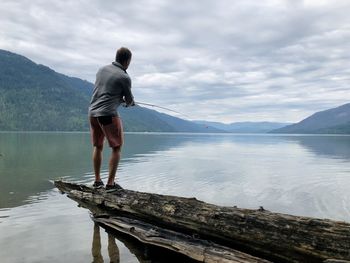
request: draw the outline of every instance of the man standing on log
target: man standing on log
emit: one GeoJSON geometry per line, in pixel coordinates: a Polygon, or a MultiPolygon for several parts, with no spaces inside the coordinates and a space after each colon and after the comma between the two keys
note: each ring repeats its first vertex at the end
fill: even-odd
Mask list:
{"type": "Polygon", "coordinates": [[[115,177],[120,158],[121,150],[123,143],[123,130],[122,123],[117,109],[123,102],[128,106],[135,106],[131,89],[131,80],[126,71],[130,63],[132,55],[131,51],[123,46],[117,50],[115,62],[100,68],[96,75],[96,80],[90,105],[89,110],[90,128],[93,147],[93,163],[95,175],[95,181],[93,185],[96,188],[102,188],[104,184],[101,179],[100,174],[104,138],[106,138],[112,150],[109,162],[109,174],[106,186],[106,191],[114,191],[122,188],[115,183],[115,177]]]}

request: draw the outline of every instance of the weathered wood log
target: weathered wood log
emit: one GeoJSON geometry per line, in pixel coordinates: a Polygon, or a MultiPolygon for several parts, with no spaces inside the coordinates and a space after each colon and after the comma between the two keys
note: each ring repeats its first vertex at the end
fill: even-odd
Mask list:
{"type": "MultiPolygon", "coordinates": [[[[104,190],[95,190],[90,187],[61,181],[55,181],[55,185],[63,192],[67,192],[69,197],[101,210],[96,215],[106,214],[111,215],[116,215],[120,217],[108,217],[114,220],[104,223],[112,225],[123,217],[125,217],[157,226],[159,231],[165,229],[186,235],[199,237],[200,240],[211,240],[218,244],[271,260],[281,262],[322,262],[328,259],[339,260],[350,260],[350,224],[344,222],[274,213],[261,209],[256,210],[217,206],[199,201],[194,198],[186,198],[138,192],[127,190],[116,191],[112,195],[104,190]]],[[[145,233],[138,236],[148,236],[144,229],[145,233]]],[[[120,228],[121,222],[115,224],[120,228]]],[[[141,234],[141,229],[137,228],[141,234]]]]}
{"type": "Polygon", "coordinates": [[[210,263],[269,263],[270,261],[258,258],[241,252],[228,247],[222,246],[206,240],[202,240],[197,237],[198,236],[179,233],[175,231],[159,227],[155,225],[135,219],[120,216],[95,204],[75,196],[77,190],[73,190],[69,193],[69,197],[77,202],[80,207],[84,207],[90,210],[93,216],[93,220],[101,225],[132,237],[145,244],[167,249],[186,256],[191,259],[201,262],[210,263]]]}

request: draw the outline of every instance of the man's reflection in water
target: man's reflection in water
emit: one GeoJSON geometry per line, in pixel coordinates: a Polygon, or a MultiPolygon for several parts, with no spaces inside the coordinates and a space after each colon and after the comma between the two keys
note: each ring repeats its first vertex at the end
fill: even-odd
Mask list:
{"type": "MultiPolygon", "coordinates": [[[[101,245],[100,228],[99,226],[96,222],[94,225],[93,239],[92,244],[92,253],[93,259],[92,263],[104,263],[104,261],[103,257],[101,253],[101,245]]],[[[110,234],[108,234],[108,252],[110,260],[110,263],[120,263],[120,256],[118,246],[116,245],[115,238],[110,234]]]]}
{"type": "MultiPolygon", "coordinates": [[[[120,255],[119,250],[116,244],[116,238],[123,243],[130,253],[136,257],[137,262],[142,263],[180,263],[197,263],[198,261],[192,260],[185,256],[169,250],[147,245],[131,237],[113,230],[107,228],[106,230],[108,235],[108,252],[110,263],[120,263],[120,255]],[[113,234],[108,233],[110,230],[113,234]]],[[[92,263],[103,263],[108,262],[103,259],[101,252],[101,243],[100,228],[105,229],[96,223],[94,225],[94,229],[92,245],[92,255],[93,259],[92,263]]]]}

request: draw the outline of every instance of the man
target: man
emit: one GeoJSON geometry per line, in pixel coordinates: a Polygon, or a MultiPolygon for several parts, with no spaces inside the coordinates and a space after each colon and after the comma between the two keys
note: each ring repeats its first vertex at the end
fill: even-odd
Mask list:
{"type": "Polygon", "coordinates": [[[117,109],[121,104],[125,102],[126,106],[135,106],[131,89],[131,81],[126,71],[130,63],[132,54],[129,49],[123,47],[117,50],[115,62],[99,69],[96,75],[96,80],[90,105],[89,110],[90,126],[92,142],[94,147],[93,152],[93,163],[95,175],[95,181],[93,185],[96,188],[102,188],[104,184],[101,179],[100,174],[104,138],[106,138],[112,150],[109,162],[109,171],[108,180],[106,186],[106,191],[114,191],[122,188],[115,183],[115,177],[120,159],[120,153],[123,142],[123,129],[121,120],[118,114],[117,109]]]}

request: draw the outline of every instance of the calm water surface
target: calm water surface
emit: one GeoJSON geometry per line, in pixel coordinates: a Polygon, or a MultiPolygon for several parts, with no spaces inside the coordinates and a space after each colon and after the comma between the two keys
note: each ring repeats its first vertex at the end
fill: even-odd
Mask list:
{"type": "MultiPolygon", "coordinates": [[[[118,176],[118,181],[124,188],[141,191],[193,197],[215,204],[257,209],[261,205],[267,210],[291,214],[350,221],[350,136],[256,135],[172,134],[127,134],[118,176]]],[[[87,183],[93,183],[90,139],[88,133],[0,133],[0,262],[110,262],[146,262],[169,262],[173,255],[164,255],[164,259],[158,257],[159,253],[150,251],[134,241],[114,233],[110,234],[94,225],[87,210],[77,207],[76,203],[54,189],[51,180],[62,178],[87,183]]],[[[107,178],[107,162],[109,150],[106,146],[103,170],[103,178],[107,178]]],[[[176,261],[183,262],[183,258],[176,261]]]]}

